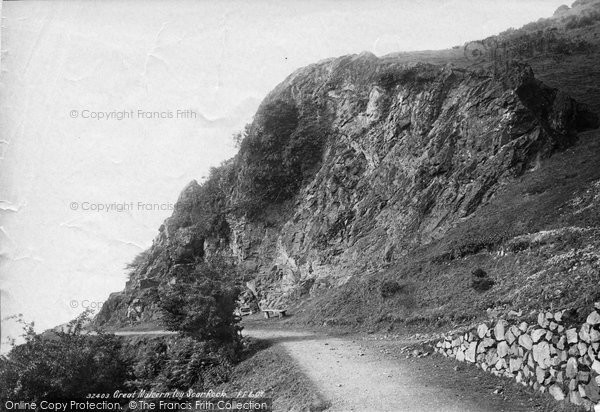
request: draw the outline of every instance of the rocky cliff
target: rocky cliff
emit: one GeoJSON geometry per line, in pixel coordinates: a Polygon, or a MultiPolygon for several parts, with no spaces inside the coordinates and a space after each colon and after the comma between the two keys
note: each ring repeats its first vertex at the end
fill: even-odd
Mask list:
{"type": "Polygon", "coordinates": [[[298,70],[272,91],[260,106],[252,124],[246,127],[238,156],[212,171],[210,178],[201,185],[193,181],[182,192],[172,216],[162,225],[152,247],[135,260],[125,291],[112,294],[95,321],[101,325],[120,325],[130,322],[157,320],[157,302],[162,286],[174,282],[199,261],[218,257],[234,261],[241,269],[257,297],[275,306],[342,285],[353,277],[376,272],[403,259],[417,248],[443,237],[448,230],[466,220],[501,187],[527,171],[536,168],[541,160],[576,143],[577,131],[597,127],[597,117],[562,92],[540,83],[527,65],[515,64],[501,74],[425,64],[403,65],[393,58],[378,58],[368,52],[324,61],[298,70]]]}

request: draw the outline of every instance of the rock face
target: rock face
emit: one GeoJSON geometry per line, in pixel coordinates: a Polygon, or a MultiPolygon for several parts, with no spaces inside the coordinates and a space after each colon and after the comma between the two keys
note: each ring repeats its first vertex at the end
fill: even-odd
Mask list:
{"type": "Polygon", "coordinates": [[[131,279],[123,293],[113,296],[96,320],[101,324],[155,319],[156,296],[162,285],[177,281],[178,273],[189,270],[197,261],[218,256],[233,260],[253,279],[257,296],[273,306],[341,284],[366,271],[376,271],[417,247],[442,236],[450,226],[472,214],[502,183],[532,167],[538,159],[573,144],[578,130],[597,126],[597,118],[568,96],[537,81],[528,66],[516,64],[501,75],[475,73],[451,67],[420,64],[413,66],[400,65],[392,58],[382,58],[366,53],[324,61],[296,71],[266,97],[250,129],[257,131],[270,128],[270,110],[286,108],[296,117],[266,137],[243,143],[239,154],[201,187],[194,181],[183,190],[173,215],[160,229],[152,247],[133,266],[131,279]],[[291,166],[302,171],[301,178],[286,180],[286,199],[269,203],[258,216],[245,213],[241,205],[250,192],[243,180],[261,165],[251,150],[264,150],[279,146],[299,152],[291,166]],[[294,142],[315,122],[320,123],[310,147],[294,148],[294,142]],[[208,226],[202,214],[207,207],[219,210],[208,226]],[[206,199],[210,188],[220,194],[215,201],[206,199]]]}

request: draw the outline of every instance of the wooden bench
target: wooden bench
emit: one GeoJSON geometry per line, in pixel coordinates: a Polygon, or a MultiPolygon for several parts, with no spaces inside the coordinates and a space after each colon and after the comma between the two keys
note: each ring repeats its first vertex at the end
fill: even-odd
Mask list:
{"type": "Polygon", "coordinates": [[[282,309],[261,309],[263,313],[265,318],[269,319],[271,315],[271,314],[276,315],[280,318],[282,318],[286,316],[286,310],[282,309]]]}

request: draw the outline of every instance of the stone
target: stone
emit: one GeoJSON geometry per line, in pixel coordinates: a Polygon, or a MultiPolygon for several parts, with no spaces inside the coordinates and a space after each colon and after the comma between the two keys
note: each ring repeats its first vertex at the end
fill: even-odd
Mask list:
{"type": "Polygon", "coordinates": [[[527,334],[521,334],[523,335],[519,336],[518,341],[519,345],[528,350],[531,350],[533,345],[533,341],[531,337],[527,334]]]}
{"type": "Polygon", "coordinates": [[[505,338],[506,342],[510,345],[511,344],[515,341],[516,338],[510,328],[509,330],[507,330],[505,334],[505,338]]]}
{"type": "Polygon", "coordinates": [[[566,339],[565,336],[561,336],[556,345],[558,350],[564,350],[565,348],[566,339]]]}
{"type": "MultiPolygon", "coordinates": [[[[600,331],[597,330],[593,328],[590,331],[590,342],[595,343],[600,342],[600,331]]],[[[597,351],[597,348],[596,349],[597,351]]]]}
{"type": "Polygon", "coordinates": [[[558,327],[559,326],[556,322],[552,321],[551,321],[549,325],[549,329],[553,331],[555,331],[558,327]]]}
{"type": "Polygon", "coordinates": [[[474,363],[475,361],[476,350],[477,346],[477,342],[475,341],[470,343],[468,348],[465,352],[464,357],[467,362],[474,363]]]}
{"type": "Polygon", "coordinates": [[[494,336],[496,340],[500,341],[504,340],[505,332],[505,330],[507,323],[505,320],[501,319],[499,320],[498,320],[494,328],[494,336]]]}
{"type": "Polygon", "coordinates": [[[584,383],[588,383],[590,380],[590,376],[589,372],[583,371],[579,371],[577,374],[577,380],[580,382],[584,383]]]}
{"type": "Polygon", "coordinates": [[[583,342],[579,342],[577,345],[577,347],[579,351],[580,356],[587,354],[587,352],[588,346],[583,342]]]}
{"type": "Polygon", "coordinates": [[[513,325],[508,328],[515,337],[516,338],[522,334],[523,332],[517,326],[513,325]]]}
{"type": "Polygon", "coordinates": [[[550,360],[550,356],[549,343],[543,341],[534,345],[532,350],[533,352],[533,358],[538,364],[541,368],[545,369],[551,366],[550,360]]]}
{"type": "Polygon", "coordinates": [[[588,316],[585,322],[591,325],[596,325],[600,324],[600,314],[596,311],[592,311],[588,316]]]}
{"type": "Polygon", "coordinates": [[[461,362],[465,360],[465,354],[463,350],[461,348],[456,354],[456,360],[461,362]]]}
{"type": "Polygon", "coordinates": [[[573,391],[570,392],[569,397],[570,402],[576,405],[581,405],[582,403],[582,399],[578,391],[573,390],[573,391]]]}
{"type": "Polygon", "coordinates": [[[549,393],[555,400],[560,401],[565,399],[565,395],[561,387],[557,385],[553,385],[549,387],[548,391],[549,393]]]}
{"type": "Polygon", "coordinates": [[[527,331],[528,327],[528,326],[527,322],[521,322],[518,327],[521,332],[524,333],[527,331]]]}
{"type": "Polygon", "coordinates": [[[600,361],[599,361],[596,359],[592,362],[591,369],[595,372],[600,375],[600,361]]]}
{"type": "Polygon", "coordinates": [[[567,361],[566,369],[565,372],[567,377],[570,378],[574,378],[576,377],[578,372],[578,368],[577,359],[573,357],[570,357],[567,361]]]}
{"type": "Polygon", "coordinates": [[[573,391],[577,390],[578,386],[578,381],[575,379],[570,379],[568,387],[569,387],[569,391],[573,391]]]}
{"type": "Polygon", "coordinates": [[[542,329],[533,329],[530,334],[532,341],[535,343],[540,341],[545,335],[546,334],[546,330],[542,329]]]}
{"type": "Polygon", "coordinates": [[[585,392],[585,396],[593,402],[596,403],[600,401],[600,389],[597,383],[594,379],[591,379],[584,387],[585,392]]]}
{"type": "Polygon", "coordinates": [[[548,326],[549,322],[545,315],[545,313],[541,312],[538,315],[538,324],[541,328],[545,328],[548,326]]]}
{"type": "Polygon", "coordinates": [[[522,367],[523,363],[523,359],[521,358],[511,358],[509,361],[509,368],[510,372],[514,372],[512,373],[519,371],[522,367]]]}
{"type": "Polygon", "coordinates": [[[559,323],[562,321],[563,312],[561,311],[557,311],[559,312],[555,312],[554,316],[554,320],[559,323]]]}
{"type": "Polygon", "coordinates": [[[538,366],[536,369],[536,379],[539,384],[541,384],[544,382],[546,374],[546,371],[540,367],[538,366]]]}
{"type": "Polygon", "coordinates": [[[591,340],[590,336],[590,331],[591,325],[587,324],[589,323],[584,323],[580,329],[579,334],[579,339],[583,341],[589,343],[591,340]]]}
{"type": "Polygon", "coordinates": [[[575,328],[571,328],[566,331],[567,343],[572,344],[574,344],[578,342],[578,336],[577,331],[575,328]]]}
{"type": "Polygon", "coordinates": [[[483,323],[479,325],[477,329],[477,335],[482,339],[485,337],[489,329],[487,325],[483,323]]]}
{"type": "Polygon", "coordinates": [[[496,341],[494,339],[485,337],[481,342],[479,346],[485,349],[492,347],[496,344],[496,341]]]}
{"type": "Polygon", "coordinates": [[[497,350],[498,356],[502,358],[508,355],[509,351],[509,347],[506,341],[502,341],[498,343],[497,350]]]}

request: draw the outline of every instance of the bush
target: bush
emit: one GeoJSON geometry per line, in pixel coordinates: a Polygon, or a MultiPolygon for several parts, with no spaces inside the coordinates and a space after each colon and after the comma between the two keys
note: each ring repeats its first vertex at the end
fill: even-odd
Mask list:
{"type": "Polygon", "coordinates": [[[132,383],[135,388],[158,391],[170,391],[176,389],[189,388],[200,391],[205,390],[225,381],[229,378],[232,368],[232,363],[236,360],[237,354],[233,345],[219,345],[208,342],[200,342],[190,337],[160,337],[143,343],[132,356],[135,360],[133,367],[134,379],[132,383]]]}
{"type": "Polygon", "coordinates": [[[87,335],[82,333],[84,322],[88,321],[89,311],[69,323],[67,332],[54,332],[42,334],[34,333],[32,324],[23,323],[25,343],[20,345],[14,345],[8,355],[0,357],[0,402],[17,399],[38,402],[43,399],[49,401],[82,398],[89,393],[99,393],[112,392],[117,389],[126,390],[126,382],[129,378],[129,361],[122,356],[120,338],[109,334],[87,335]]]}
{"type": "Polygon", "coordinates": [[[406,288],[406,285],[400,285],[397,281],[393,280],[384,280],[380,286],[380,290],[381,296],[385,299],[393,296],[400,292],[404,292],[406,288]]]}
{"type": "Polygon", "coordinates": [[[234,314],[236,303],[240,290],[235,284],[235,273],[233,267],[219,261],[214,261],[210,263],[202,262],[192,271],[183,275],[174,285],[170,285],[159,291],[159,304],[165,325],[169,330],[181,332],[200,341],[237,342],[239,328],[237,324],[239,320],[234,314]]]}
{"type": "Polygon", "coordinates": [[[473,289],[479,292],[483,292],[488,290],[492,288],[495,283],[495,281],[489,278],[486,272],[482,268],[478,268],[472,271],[472,280],[471,285],[473,289]]]}

